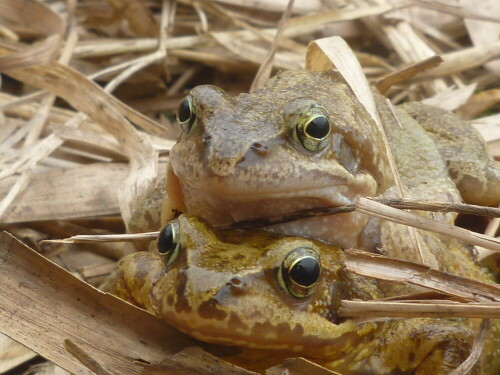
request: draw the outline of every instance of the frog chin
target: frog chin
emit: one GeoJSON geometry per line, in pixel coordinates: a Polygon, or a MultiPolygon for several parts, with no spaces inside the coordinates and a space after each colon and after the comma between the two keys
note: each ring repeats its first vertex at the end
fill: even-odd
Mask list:
{"type": "MultiPolygon", "coordinates": [[[[237,222],[269,217],[274,217],[308,209],[331,207],[350,204],[358,198],[361,194],[352,195],[352,191],[345,186],[333,186],[321,187],[307,190],[303,189],[299,190],[272,192],[258,192],[254,194],[246,194],[213,192],[209,188],[201,189],[183,186],[183,194],[185,209],[188,213],[201,217],[212,225],[217,226],[229,225],[237,222]]],[[[354,247],[357,242],[357,237],[367,223],[367,216],[356,212],[351,212],[342,214],[310,218],[272,226],[268,228],[278,233],[288,235],[308,236],[321,239],[325,241],[345,247],[354,247]]]]}

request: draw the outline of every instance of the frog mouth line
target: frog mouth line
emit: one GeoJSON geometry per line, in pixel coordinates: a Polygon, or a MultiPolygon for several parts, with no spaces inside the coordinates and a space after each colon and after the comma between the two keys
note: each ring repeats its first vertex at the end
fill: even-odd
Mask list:
{"type": "MultiPolygon", "coordinates": [[[[225,345],[250,348],[262,350],[267,350],[293,352],[301,353],[308,352],[305,345],[314,341],[314,337],[303,336],[301,341],[294,345],[278,339],[268,339],[261,337],[253,340],[244,336],[240,336],[229,330],[214,326],[209,321],[205,322],[199,322],[199,325],[195,327],[191,326],[194,319],[188,319],[189,323],[183,318],[179,319],[173,314],[171,322],[175,327],[189,335],[203,341],[218,345],[225,345]],[[293,348],[301,347],[298,351],[293,348]]],[[[339,352],[339,347],[342,341],[347,340],[346,335],[341,338],[321,339],[314,345],[315,349],[307,355],[318,358],[323,358],[325,357],[332,358],[332,352],[339,352]],[[328,354],[323,353],[322,351],[328,352],[328,354]]],[[[354,341],[363,340],[363,337],[356,333],[349,333],[348,336],[354,341]]],[[[348,319],[347,321],[339,324],[349,324],[348,319]]]]}
{"type": "Polygon", "coordinates": [[[307,188],[288,189],[272,190],[268,189],[264,191],[260,190],[251,192],[231,191],[215,188],[215,189],[210,186],[196,187],[190,184],[190,188],[201,191],[205,194],[210,194],[219,197],[223,197],[238,198],[237,201],[250,202],[268,199],[280,199],[291,198],[312,199],[326,201],[330,204],[336,205],[353,204],[352,199],[357,198],[361,194],[352,194],[352,198],[341,193],[341,191],[348,191],[348,186],[344,184],[332,184],[324,186],[318,186],[307,188]]]}

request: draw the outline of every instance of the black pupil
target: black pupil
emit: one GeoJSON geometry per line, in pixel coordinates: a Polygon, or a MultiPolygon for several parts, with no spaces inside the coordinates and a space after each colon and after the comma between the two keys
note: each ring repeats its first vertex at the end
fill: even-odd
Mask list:
{"type": "Polygon", "coordinates": [[[330,131],[330,127],[328,119],[324,116],[318,116],[311,120],[307,125],[305,132],[310,136],[314,138],[321,139],[325,137],[330,131]]]}
{"type": "Polygon", "coordinates": [[[186,121],[190,120],[191,116],[191,109],[190,104],[188,99],[186,97],[180,105],[178,109],[178,121],[182,123],[186,122],[186,121]]]}
{"type": "Polygon", "coordinates": [[[159,253],[161,254],[165,254],[171,251],[174,247],[174,236],[173,229],[172,225],[167,225],[160,233],[158,237],[157,245],[159,253]]]}
{"type": "Polygon", "coordinates": [[[318,281],[320,274],[320,268],[319,264],[317,260],[311,257],[304,257],[294,264],[294,266],[290,269],[289,274],[290,279],[296,283],[302,286],[307,287],[312,285],[318,281]]]}

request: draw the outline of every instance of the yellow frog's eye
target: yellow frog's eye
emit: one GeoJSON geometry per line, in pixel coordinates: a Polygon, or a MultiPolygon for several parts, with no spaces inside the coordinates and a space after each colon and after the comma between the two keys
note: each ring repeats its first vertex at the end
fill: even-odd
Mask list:
{"type": "Polygon", "coordinates": [[[330,124],[326,110],[321,107],[317,106],[309,109],[301,115],[295,128],[294,135],[294,139],[298,144],[303,146],[307,151],[318,152],[322,150],[327,146],[330,132],[330,124]]]}
{"type": "Polygon", "coordinates": [[[312,248],[306,247],[300,247],[295,249],[286,256],[278,272],[278,280],[282,288],[286,289],[292,295],[298,298],[304,298],[309,296],[313,293],[321,275],[321,269],[319,255],[312,248]]]}
{"type": "Polygon", "coordinates": [[[180,244],[180,226],[178,221],[174,221],[169,224],[162,229],[158,236],[157,241],[157,247],[158,253],[167,265],[174,261],[177,256],[179,250],[180,244]]]}
{"type": "Polygon", "coordinates": [[[192,96],[188,95],[180,104],[177,111],[176,115],[177,121],[182,131],[186,134],[195,127],[196,119],[196,112],[194,102],[192,96]]]}

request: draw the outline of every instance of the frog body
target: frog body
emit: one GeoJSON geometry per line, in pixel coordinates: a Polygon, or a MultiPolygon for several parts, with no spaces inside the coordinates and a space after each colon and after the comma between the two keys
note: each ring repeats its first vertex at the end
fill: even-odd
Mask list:
{"type": "MultiPolygon", "coordinates": [[[[262,90],[232,98],[215,86],[197,86],[189,95],[193,120],[171,151],[167,183],[168,198],[163,205],[162,217],[167,220],[175,210],[200,216],[213,225],[229,224],[238,221],[283,214],[304,209],[353,203],[359,196],[395,195],[395,178],[390,170],[383,138],[373,120],[340,76],[335,72],[312,73],[301,71],[286,71],[276,75],[262,90]],[[319,150],[310,150],[297,140],[297,127],[312,108],[323,110],[329,121],[330,131],[324,140],[327,146],[319,150]]],[[[449,112],[417,103],[407,104],[395,110],[396,117],[380,94],[374,92],[377,108],[391,148],[407,198],[447,201],[461,201],[460,192],[467,201],[476,204],[496,205],[500,203],[500,169],[497,163],[488,159],[482,139],[474,129],[449,112]]],[[[276,225],[268,229],[287,235],[304,235],[324,240],[347,248],[359,246],[363,239],[359,237],[369,219],[364,215],[354,212],[276,225]]],[[[438,218],[453,222],[454,215],[432,214],[438,218]]]]}
{"type": "MultiPolygon", "coordinates": [[[[402,373],[431,374],[446,374],[461,363],[469,354],[475,334],[474,330],[463,323],[436,319],[410,319],[358,324],[352,320],[337,317],[340,298],[368,300],[383,297],[382,293],[373,280],[350,274],[344,268],[344,253],[340,248],[307,238],[285,237],[262,231],[229,231],[214,233],[209,226],[194,217],[183,215],[178,220],[180,237],[176,253],[166,258],[157,252],[141,252],[132,254],[123,259],[104,289],[149,311],[190,335],[205,342],[246,348],[267,358],[264,362],[267,367],[285,357],[303,356],[343,374],[397,374],[402,373]],[[285,260],[302,248],[315,253],[321,268],[318,279],[307,293],[300,289],[298,294],[278,276],[285,266],[285,260]]],[[[232,361],[254,369],[263,370],[255,363],[246,361],[244,357],[236,357],[232,361]]],[[[481,364],[475,368],[475,373],[481,374],[481,364]]]]}
{"type": "MultiPolygon", "coordinates": [[[[334,72],[312,73],[301,71],[285,71],[272,78],[262,90],[232,98],[215,86],[198,86],[188,95],[192,124],[183,128],[183,134],[171,151],[167,182],[167,195],[162,208],[163,225],[176,211],[186,212],[203,218],[213,225],[230,224],[237,221],[284,214],[305,209],[353,203],[360,196],[402,197],[389,166],[387,149],[377,126],[339,74],[334,72]],[[300,124],[318,112],[328,117],[330,131],[323,141],[327,146],[319,150],[309,149],[296,137],[300,124]]],[[[471,203],[500,204],[500,169],[497,163],[488,158],[483,141],[477,132],[450,112],[418,103],[405,104],[392,110],[381,95],[374,92],[375,101],[401,181],[403,197],[424,200],[462,202],[462,195],[471,203]]],[[[283,234],[313,237],[347,248],[358,248],[418,262],[463,276],[492,281],[491,275],[474,264],[469,245],[428,232],[418,231],[413,236],[405,226],[371,218],[358,212],[354,212],[300,220],[271,226],[266,229],[283,234]]],[[[456,214],[419,212],[424,216],[451,223],[455,221],[456,214]]]]}

